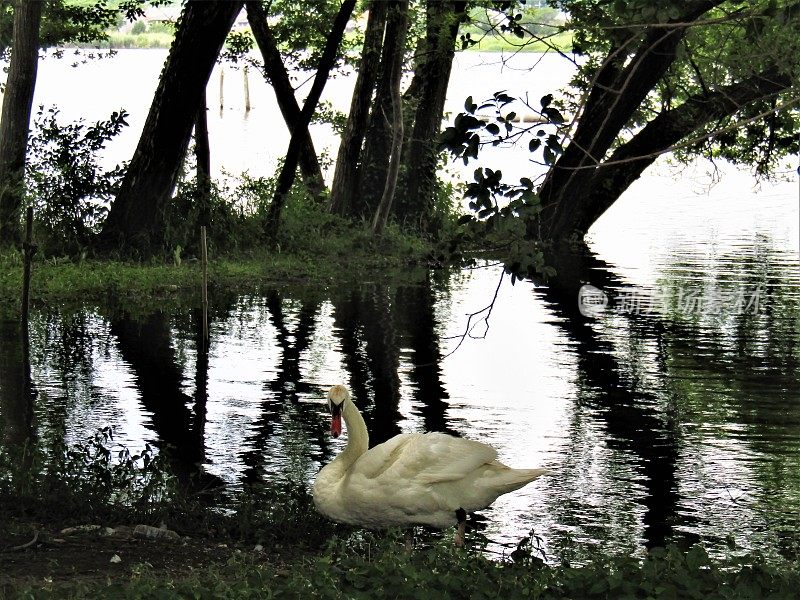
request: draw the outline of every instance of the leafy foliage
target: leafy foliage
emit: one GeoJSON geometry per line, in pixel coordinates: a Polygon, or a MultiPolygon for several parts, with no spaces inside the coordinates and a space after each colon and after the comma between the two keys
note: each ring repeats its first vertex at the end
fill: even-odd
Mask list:
{"type": "MultiPolygon", "coordinates": [[[[627,125],[617,142],[617,146],[630,137],[630,132],[644,125],[662,112],[679,106],[692,97],[705,97],[720,87],[747,78],[775,67],[797,80],[800,74],[800,7],[792,3],[779,4],[768,0],[749,3],[723,2],[703,15],[698,23],[688,28],[678,50],[677,58],[627,125]]],[[[768,176],[779,168],[786,156],[799,151],[800,112],[796,106],[797,88],[790,88],[783,94],[768,101],[750,103],[733,114],[715,121],[692,134],[695,141],[673,151],[675,157],[685,162],[700,154],[753,167],[757,175],[768,176]]],[[[648,24],[681,20],[687,4],[676,0],[621,2],[584,2],[580,0],[561,0],[556,5],[570,14],[570,24],[575,32],[575,47],[587,58],[577,63],[578,71],[572,84],[578,92],[565,98],[570,111],[578,110],[605,57],[617,51],[615,59],[621,66],[644,41],[648,24]]]]}
{"type": "Polygon", "coordinates": [[[66,125],[59,124],[59,109],[40,107],[34,121],[34,131],[29,142],[26,176],[28,190],[37,220],[47,237],[50,250],[70,253],[86,247],[101,225],[123,176],[125,167],[120,165],[106,171],[98,163],[98,153],[127,126],[125,110],[113,113],[107,120],[88,125],[82,120],[66,125]]]}
{"type": "Polygon", "coordinates": [[[80,519],[107,515],[110,511],[129,512],[140,517],[148,515],[159,505],[169,503],[175,489],[164,469],[163,458],[148,444],[140,453],[132,453],[124,446],[114,446],[112,430],[106,426],[87,439],[71,446],[58,439],[46,453],[28,448],[21,457],[0,446],[0,507],[4,508],[0,513],[6,520],[17,513],[34,512],[47,519],[80,519]]]}
{"type": "Polygon", "coordinates": [[[548,94],[541,98],[539,110],[527,105],[536,118],[526,117],[525,121],[515,112],[506,110],[507,106],[517,100],[503,91],[497,91],[479,107],[473,100],[472,95],[465,100],[464,112],[457,115],[452,126],[447,127],[440,137],[440,146],[450,152],[453,157],[462,159],[465,165],[472,159],[477,159],[480,147],[488,144],[512,146],[522,138],[535,132],[536,137],[530,140],[528,147],[532,153],[542,150],[542,162],[550,166],[563,151],[558,132],[565,124],[566,119],[558,109],[552,106],[553,94],[548,94]],[[489,114],[480,112],[489,109],[489,114]]]}
{"type": "Polygon", "coordinates": [[[563,29],[563,23],[558,10],[552,7],[543,7],[528,5],[524,2],[516,2],[505,0],[478,3],[469,12],[469,22],[463,29],[460,38],[462,51],[474,46],[482,50],[489,44],[499,43],[504,47],[514,50],[524,50],[530,47],[538,47],[543,42],[548,45],[563,29]]]}
{"type": "Polygon", "coordinates": [[[698,599],[755,598],[794,599],[800,576],[791,566],[766,564],[755,557],[745,563],[711,561],[700,546],[684,552],[674,547],[653,551],[644,561],[631,557],[598,557],[581,567],[565,564],[548,566],[536,557],[521,552],[512,560],[492,561],[477,551],[458,551],[449,541],[441,540],[408,553],[401,551],[402,541],[397,534],[354,533],[333,538],[322,553],[316,554],[299,553],[270,560],[245,552],[234,556],[227,562],[176,576],[145,567],[135,570],[129,579],[115,578],[71,582],[60,588],[37,591],[36,597],[59,596],[67,592],[79,597],[147,598],[164,596],[166,589],[170,597],[260,598],[323,598],[340,599],[422,598],[431,600],[509,598],[553,599],[570,598],[603,599],[611,598],[698,599]]]}
{"type": "MultiPolygon", "coordinates": [[[[305,71],[315,71],[319,63],[332,24],[341,4],[338,0],[327,0],[315,2],[313,10],[308,10],[307,4],[291,0],[273,0],[265,5],[270,20],[272,31],[278,43],[288,72],[297,69],[305,71]]],[[[357,33],[353,35],[347,35],[339,49],[339,61],[334,70],[351,60],[350,51],[361,47],[363,36],[357,33]]]]}
{"type": "MultiPolygon", "coordinates": [[[[541,207],[534,183],[530,178],[522,177],[517,185],[503,182],[502,171],[479,167],[474,173],[474,181],[466,186],[464,196],[473,215],[464,215],[458,222],[465,227],[453,238],[451,250],[457,253],[460,247],[482,245],[494,256],[503,260],[507,272],[511,274],[512,283],[518,278],[537,273],[547,275],[555,274],[553,269],[545,264],[541,249],[537,248],[527,226],[540,211],[541,207]]],[[[469,97],[465,100],[464,112],[456,116],[453,125],[445,129],[440,139],[441,146],[466,164],[472,159],[477,159],[480,148],[485,145],[514,145],[523,136],[536,132],[528,144],[531,154],[541,154],[541,161],[550,166],[563,151],[558,133],[565,120],[559,110],[551,106],[553,96],[549,94],[540,99],[541,108],[537,111],[538,122],[532,125],[520,122],[517,114],[506,107],[516,100],[504,91],[499,91],[479,106],[469,97]]]]}

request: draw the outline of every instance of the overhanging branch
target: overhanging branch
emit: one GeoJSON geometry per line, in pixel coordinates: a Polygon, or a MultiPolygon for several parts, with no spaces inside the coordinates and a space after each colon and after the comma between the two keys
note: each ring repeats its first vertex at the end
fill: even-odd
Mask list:
{"type": "Polygon", "coordinates": [[[598,169],[592,180],[590,188],[593,192],[586,202],[591,208],[586,214],[589,226],[619,197],[620,193],[639,177],[646,168],[661,154],[668,151],[687,136],[715,120],[731,116],[749,104],[774,97],[790,88],[793,83],[792,76],[772,68],[744,80],[721,88],[707,95],[695,95],[674,109],[663,112],[651,121],[629,141],[618,148],[598,169]]]}

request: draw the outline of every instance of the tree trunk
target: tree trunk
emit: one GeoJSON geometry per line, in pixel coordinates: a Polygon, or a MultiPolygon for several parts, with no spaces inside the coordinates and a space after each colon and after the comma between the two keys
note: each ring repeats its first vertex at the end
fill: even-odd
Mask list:
{"type": "Polygon", "coordinates": [[[373,102],[363,151],[357,174],[358,205],[353,205],[352,215],[357,216],[373,216],[377,210],[387,180],[392,146],[392,128],[391,123],[393,66],[398,55],[402,59],[405,46],[405,32],[407,27],[402,24],[407,18],[400,9],[400,0],[392,0],[388,5],[388,15],[375,97],[373,102]]]}
{"type": "Polygon", "coordinates": [[[38,67],[39,33],[43,2],[35,0],[19,0],[15,3],[13,29],[13,44],[0,121],[0,246],[20,242],[20,214],[24,193],[24,175],[31,111],[38,67]]]}
{"type": "Polygon", "coordinates": [[[283,165],[277,181],[276,189],[264,223],[264,232],[266,240],[271,244],[276,244],[282,208],[294,182],[301,148],[301,132],[307,129],[331,70],[335,63],[339,46],[344,36],[345,29],[357,0],[344,0],[336,16],[320,60],[312,87],[295,124],[295,129],[292,135],[283,165]]]}
{"type": "Polygon", "coordinates": [[[466,1],[444,2],[436,0],[429,0],[426,7],[427,18],[426,31],[426,53],[419,66],[421,73],[417,107],[410,142],[406,149],[404,177],[401,187],[402,199],[397,208],[397,218],[418,227],[421,231],[434,232],[442,225],[433,219],[437,162],[438,155],[437,142],[442,122],[447,89],[451,72],[459,26],[465,14],[466,1]]]}
{"type": "MultiPolygon", "coordinates": [[[[572,140],[550,171],[539,191],[543,209],[536,222],[528,228],[543,239],[556,240],[566,239],[576,233],[584,235],[593,221],[589,215],[595,212],[584,201],[593,191],[595,173],[620,132],[676,59],[678,46],[685,35],[686,27],[676,26],[671,28],[654,27],[644,33],[633,57],[624,67],[611,58],[617,54],[614,48],[607,57],[606,65],[598,74],[598,82],[591,91],[572,140]]],[[[676,23],[691,23],[723,0],[698,0],[686,4],[686,12],[677,19],[676,23]]]]}
{"type": "Polygon", "coordinates": [[[200,225],[210,226],[210,209],[209,205],[211,190],[210,149],[207,120],[207,105],[205,89],[202,93],[201,102],[195,125],[195,155],[197,166],[197,182],[200,206],[200,225]]]}
{"type": "MultiPolygon", "coordinates": [[[[401,89],[402,70],[405,47],[405,43],[400,43],[392,57],[390,84],[391,94],[392,124],[392,131],[391,152],[383,194],[373,220],[372,227],[373,235],[381,235],[386,225],[396,190],[403,144],[403,135],[404,131],[401,89]]],[[[402,0],[392,10],[396,11],[398,15],[393,15],[393,20],[397,20],[397,39],[405,41],[408,22],[408,0],[402,0]]]]}
{"type": "Polygon", "coordinates": [[[147,253],[163,242],[163,217],[171,197],[196,119],[203,93],[226,36],[242,6],[242,1],[214,1],[188,0],[178,23],[177,31],[159,82],[141,137],[118,194],[101,233],[101,244],[107,249],[128,247],[147,253]]]}
{"type": "MultiPolygon", "coordinates": [[[[294,135],[299,125],[301,110],[296,99],[294,90],[280,54],[277,41],[268,25],[266,14],[260,0],[247,0],[246,5],[249,24],[264,61],[265,75],[270,81],[276,95],[277,102],[290,133],[294,135]]],[[[306,125],[297,131],[300,137],[299,166],[304,181],[310,193],[315,197],[321,197],[325,191],[324,179],[313,141],[306,125]]]]}
{"type": "Polygon", "coordinates": [[[657,158],[661,154],[705,125],[730,116],[752,102],[761,102],[782,92],[792,86],[793,82],[791,77],[776,67],[705,95],[691,97],[680,106],[662,113],[640,130],[632,139],[615,150],[592,177],[590,191],[584,198],[581,206],[573,211],[572,221],[575,230],[585,232],[657,158]]]}
{"type": "Polygon", "coordinates": [[[387,2],[380,0],[372,0],[370,7],[361,59],[346,125],[341,141],[336,161],[336,167],[331,192],[330,211],[335,214],[346,215],[351,213],[356,193],[358,171],[357,170],[368,122],[369,110],[375,87],[384,32],[386,27],[387,2]]]}

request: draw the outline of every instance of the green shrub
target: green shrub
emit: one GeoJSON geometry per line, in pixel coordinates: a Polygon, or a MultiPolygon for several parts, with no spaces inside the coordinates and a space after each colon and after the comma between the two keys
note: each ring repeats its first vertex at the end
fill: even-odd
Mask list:
{"type": "Polygon", "coordinates": [[[126,167],[121,164],[108,171],[100,167],[98,155],[127,125],[127,111],[114,112],[107,120],[88,125],[82,119],[64,126],[59,121],[59,109],[40,107],[35,117],[33,131],[29,143],[26,182],[39,231],[37,236],[46,253],[73,254],[88,246],[104,220],[111,201],[116,195],[126,167]]]}
{"type": "Polygon", "coordinates": [[[147,30],[147,26],[145,22],[141,20],[137,20],[133,25],[131,30],[131,34],[136,35],[144,34],[147,30]]]}

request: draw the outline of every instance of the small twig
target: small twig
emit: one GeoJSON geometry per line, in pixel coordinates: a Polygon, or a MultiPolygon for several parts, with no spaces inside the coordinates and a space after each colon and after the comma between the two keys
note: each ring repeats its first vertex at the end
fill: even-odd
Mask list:
{"type": "Polygon", "coordinates": [[[451,336],[442,338],[446,340],[460,338],[458,343],[454,349],[442,357],[444,360],[457,351],[467,337],[474,339],[484,339],[489,328],[489,320],[503,280],[505,275],[505,270],[503,270],[500,277],[490,304],[479,310],[469,314],[466,326],[464,333],[459,336],[451,336]],[[473,324],[471,320],[482,313],[486,313],[482,320],[486,324],[486,329],[481,336],[473,336],[472,332],[474,328],[480,321],[473,324]]]}
{"type": "Polygon", "coordinates": [[[34,532],[33,539],[26,543],[16,546],[6,548],[1,551],[3,552],[11,552],[20,551],[30,547],[34,545],[38,540],[39,534],[38,530],[34,532]]]}

